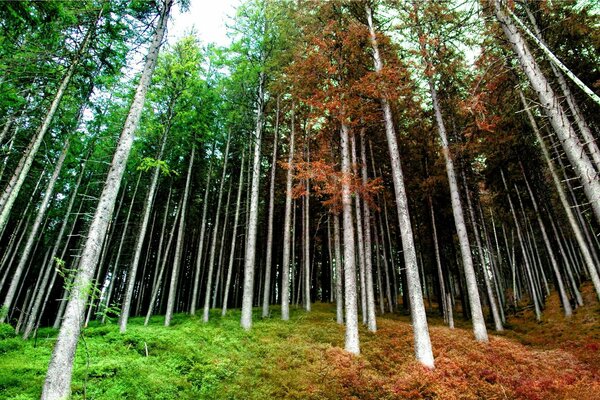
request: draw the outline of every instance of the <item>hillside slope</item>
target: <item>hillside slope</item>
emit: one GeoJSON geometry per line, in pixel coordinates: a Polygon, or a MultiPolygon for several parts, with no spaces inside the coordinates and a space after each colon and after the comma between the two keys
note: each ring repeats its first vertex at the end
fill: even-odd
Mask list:
{"type": "MultiPolygon", "coordinates": [[[[333,305],[317,303],[311,313],[295,310],[289,323],[280,322],[274,310],[274,318],[257,322],[250,333],[239,328],[239,312],[233,311],[225,320],[213,313],[210,323],[205,325],[196,317],[177,315],[171,328],[162,327],[162,317],[155,317],[150,327],[143,327],[143,319],[133,319],[127,334],[120,334],[116,324],[88,327],[78,350],[73,390],[75,399],[265,399],[269,398],[314,399],[417,399],[421,398],[460,399],[600,399],[600,328],[598,318],[600,309],[591,291],[587,290],[588,306],[578,309],[572,320],[566,322],[560,317],[556,302],[550,299],[545,319],[541,324],[533,323],[528,315],[515,316],[508,324],[513,327],[501,336],[492,334],[490,344],[479,344],[474,341],[468,324],[451,331],[432,317],[431,332],[437,369],[428,371],[418,365],[412,357],[412,330],[407,316],[386,316],[378,319],[379,330],[375,335],[361,330],[362,356],[353,357],[343,351],[344,329],[335,323],[333,305]]],[[[41,329],[36,340],[24,342],[4,326],[0,349],[0,398],[5,399],[35,399],[39,397],[55,334],[51,329],[41,329]]]]}

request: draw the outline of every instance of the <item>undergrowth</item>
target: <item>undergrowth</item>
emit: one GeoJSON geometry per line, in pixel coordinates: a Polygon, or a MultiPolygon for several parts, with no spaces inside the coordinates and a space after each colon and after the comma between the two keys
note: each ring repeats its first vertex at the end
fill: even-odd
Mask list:
{"type": "MultiPolygon", "coordinates": [[[[468,325],[452,330],[442,325],[439,319],[431,318],[430,331],[436,365],[435,370],[426,370],[414,360],[412,348],[412,330],[408,316],[386,316],[378,318],[378,332],[373,334],[361,328],[361,357],[352,356],[344,351],[344,328],[335,323],[334,306],[316,303],[311,313],[295,310],[286,324],[278,319],[278,308],[273,309],[273,318],[261,320],[257,309],[253,329],[248,332],[239,327],[240,311],[233,311],[224,319],[216,310],[206,325],[196,316],[176,315],[170,328],[164,327],[162,317],[156,317],[144,328],[142,318],[131,318],[127,333],[121,335],[116,324],[92,325],[84,330],[87,354],[81,343],[77,353],[72,389],[74,399],[434,399],[600,399],[600,327],[597,320],[600,309],[592,291],[587,287],[585,291],[587,305],[577,310],[569,321],[561,316],[557,298],[549,298],[543,321],[538,323],[527,313],[511,317],[508,322],[509,329],[501,335],[491,335],[489,344],[475,343],[468,325]]],[[[0,399],[37,399],[40,395],[45,373],[56,335],[53,329],[40,329],[36,340],[24,341],[12,333],[12,328],[4,324],[0,329],[0,399]]]]}

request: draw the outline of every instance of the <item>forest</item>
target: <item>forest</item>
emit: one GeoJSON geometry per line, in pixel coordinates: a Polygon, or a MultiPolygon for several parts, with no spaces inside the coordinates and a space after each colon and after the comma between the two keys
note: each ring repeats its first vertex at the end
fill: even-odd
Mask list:
{"type": "Polygon", "coordinates": [[[197,0],[0,0],[0,399],[600,399],[600,5],[592,0],[242,0],[227,23],[229,46],[201,40],[193,29],[175,40],[168,34],[176,11],[186,13],[197,0]]]}

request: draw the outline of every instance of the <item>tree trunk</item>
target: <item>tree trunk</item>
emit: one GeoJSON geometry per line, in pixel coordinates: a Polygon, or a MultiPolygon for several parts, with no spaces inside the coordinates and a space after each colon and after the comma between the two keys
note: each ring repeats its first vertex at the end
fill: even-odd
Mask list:
{"type": "MultiPolygon", "coordinates": [[[[523,236],[521,230],[513,204],[510,196],[508,193],[508,187],[505,180],[503,171],[501,171],[502,178],[505,188],[507,192],[507,196],[517,232],[517,234],[521,247],[523,257],[525,264],[526,273],[529,279],[531,286],[531,294],[537,320],[539,321],[541,318],[541,312],[538,297],[536,293],[532,276],[532,267],[529,260],[529,257],[526,253],[523,236]]],[[[515,281],[516,277],[516,274],[513,269],[513,289],[516,285],[515,281]]]]}
{"type": "MultiPolygon", "coordinates": [[[[372,272],[372,256],[371,233],[371,222],[370,209],[367,201],[363,200],[364,232],[365,269],[366,290],[367,304],[367,311],[368,317],[367,322],[368,330],[372,332],[376,332],[377,328],[375,314],[375,303],[372,272]]],[[[360,137],[361,154],[362,184],[366,187],[368,180],[366,156],[366,147],[364,135],[364,130],[362,130],[360,137]]]]}
{"type": "MultiPolygon", "coordinates": [[[[365,251],[364,246],[363,223],[360,196],[354,196],[354,205],[356,216],[357,248],[358,252],[359,288],[362,323],[366,325],[368,320],[367,300],[366,293],[365,264],[365,251]]],[[[350,135],[351,161],[353,175],[358,178],[355,134],[350,135]]]]}
{"type": "Polygon", "coordinates": [[[31,310],[31,314],[26,324],[23,335],[23,339],[28,339],[32,332],[37,326],[42,315],[40,312],[40,307],[43,299],[49,297],[46,293],[52,290],[56,274],[56,270],[52,267],[64,234],[68,225],[69,217],[77,195],[79,187],[85,171],[86,162],[84,162],[67,207],[56,241],[44,270],[45,270],[41,285],[36,292],[31,310]],[[52,273],[52,277],[50,285],[47,284],[52,273]]]}
{"type": "Polygon", "coordinates": [[[333,229],[334,233],[335,262],[335,282],[336,304],[336,322],[340,325],[344,323],[344,314],[343,277],[343,265],[341,253],[340,234],[340,230],[339,215],[333,215],[334,219],[333,229]]]}
{"type": "Polygon", "coordinates": [[[220,219],[220,212],[222,200],[223,188],[226,178],[226,173],[228,161],[231,132],[228,133],[228,134],[223,162],[223,166],[218,195],[217,207],[215,213],[215,220],[213,226],[213,232],[208,262],[208,270],[203,312],[203,322],[209,322],[209,317],[210,302],[211,296],[213,275],[216,246],[218,239],[220,219]]]}
{"type": "MultiPolygon", "coordinates": [[[[175,236],[175,230],[178,225],[178,220],[180,224],[181,222],[179,218],[183,205],[183,197],[177,207],[175,217],[174,217],[166,247],[162,255],[162,259],[156,261],[160,263],[160,269],[154,283],[152,291],[148,309],[145,320],[144,325],[147,326],[153,313],[154,309],[162,283],[164,274],[167,264],[169,254],[173,240],[175,236]]],[[[169,203],[167,201],[167,206],[165,212],[167,215],[168,211],[168,207],[169,203]]],[[[166,221],[166,215],[164,220],[166,221]]]]}
{"type": "MultiPolygon", "coordinates": [[[[56,163],[53,173],[48,182],[46,190],[42,201],[38,209],[37,214],[20,258],[16,269],[13,273],[12,279],[3,303],[3,308],[8,312],[12,305],[18,284],[19,285],[21,276],[32,252],[34,244],[38,238],[38,234],[48,208],[50,204],[52,194],[60,173],[61,169],[69,148],[69,141],[67,141],[56,163]]],[[[0,324],[5,321],[6,314],[0,316],[0,324]]]]}
{"type": "Polygon", "coordinates": [[[588,244],[573,212],[555,167],[552,162],[550,154],[533,116],[528,106],[525,98],[522,92],[518,92],[532,128],[540,146],[544,158],[550,172],[560,200],[570,226],[574,233],[579,247],[592,280],[597,295],[600,300],[600,277],[598,273],[588,244]]]}
{"type": "Polygon", "coordinates": [[[538,207],[536,199],[527,178],[523,165],[520,162],[521,169],[528,192],[533,205],[536,217],[544,242],[556,279],[559,291],[559,293],[563,306],[564,312],[566,317],[570,317],[572,314],[572,309],[564,285],[562,276],[560,272],[559,266],[557,261],[548,236],[538,207]]]}
{"type": "Polygon", "coordinates": [[[225,316],[228,308],[228,302],[233,266],[235,259],[235,255],[237,240],[237,234],[241,203],[241,197],[243,185],[245,154],[244,152],[242,155],[241,165],[239,175],[237,194],[235,215],[234,216],[232,239],[229,261],[226,280],[224,288],[224,292],[222,310],[222,316],[225,316]]]}
{"type": "Polygon", "coordinates": [[[478,249],[480,263],[484,277],[484,282],[489,302],[490,308],[496,331],[503,331],[502,320],[499,313],[497,304],[493,289],[492,272],[489,266],[486,262],[483,252],[484,249],[481,242],[480,233],[478,228],[475,214],[472,203],[469,189],[464,172],[462,170],[462,175],[465,193],[466,193],[467,206],[469,213],[473,229],[473,234],[476,240],[477,249],[478,249]]]}
{"type": "Polygon", "coordinates": [[[214,155],[214,148],[217,142],[213,142],[211,153],[211,158],[209,162],[209,166],[206,179],[203,206],[202,218],[199,243],[198,242],[197,257],[195,263],[194,283],[193,287],[190,311],[190,315],[195,315],[196,311],[197,301],[199,295],[201,274],[202,259],[207,218],[206,220],[208,205],[208,200],[212,170],[212,163],[214,155]]]}
{"type": "MultiPolygon", "coordinates": [[[[415,354],[418,361],[428,368],[434,368],[434,362],[425,309],[420,286],[420,281],[408,205],[395,129],[394,130],[391,108],[387,99],[383,97],[380,101],[384,112],[386,135],[391,160],[392,172],[402,243],[404,254],[408,287],[408,294],[410,298],[410,305],[415,347],[415,354]]],[[[365,5],[370,34],[371,45],[373,52],[375,69],[377,73],[381,72],[383,65],[379,52],[375,33],[372,22],[372,15],[370,7],[365,5]]]]}
{"type": "Polygon", "coordinates": [[[523,38],[511,21],[501,8],[500,0],[492,0],[495,8],[495,14],[514,51],[517,55],[520,63],[533,88],[538,95],[541,104],[548,117],[553,128],[556,133],[569,160],[581,181],[584,191],[598,222],[600,222],[600,181],[597,173],[577,135],[560,104],[559,100],[534,58],[523,38]]]}
{"type": "Polygon", "coordinates": [[[249,330],[252,325],[252,313],[255,263],[257,226],[258,220],[258,209],[261,155],[261,144],[263,121],[264,93],[263,94],[266,76],[261,71],[259,81],[259,93],[258,98],[256,127],[254,135],[254,151],[250,200],[250,207],[248,219],[248,235],[246,239],[246,247],[244,265],[244,278],[242,302],[241,325],[244,329],[249,330]]]}
{"type": "MultiPolygon", "coordinates": [[[[160,166],[155,166],[153,173],[150,187],[148,190],[144,204],[142,220],[138,233],[134,250],[134,256],[127,277],[127,281],[125,295],[121,309],[121,313],[119,321],[120,331],[123,334],[126,330],[131,304],[137,271],[138,266],[141,256],[152,206],[154,199],[160,173],[160,166]]],[[[163,155],[166,142],[168,135],[169,129],[168,126],[163,135],[157,160],[161,160],[163,155]]]]}
{"type": "Polygon", "coordinates": [[[149,49],[144,69],[123,129],[103,190],[86,239],[78,271],[70,294],[70,298],[66,307],[65,316],[50,361],[41,398],[45,400],[63,399],[70,396],[70,388],[75,351],[81,330],[84,309],[89,295],[91,282],[98,261],[100,249],[111,218],[122,177],[124,173],[127,159],[133,143],[134,135],[140,119],[145,98],[166,28],[169,13],[173,0],[165,0],[156,31],[149,49]]]}
{"type": "Polygon", "coordinates": [[[284,218],[283,245],[282,274],[281,308],[282,320],[289,320],[290,285],[290,248],[292,244],[290,242],[291,231],[292,195],[292,178],[294,151],[295,119],[294,110],[292,106],[292,117],[288,159],[286,185],[286,192],[284,218]]]}
{"type": "Polygon", "coordinates": [[[345,350],[354,354],[360,354],[360,349],[358,327],[357,293],[355,263],[355,239],[352,208],[352,195],[350,186],[351,174],[348,127],[342,123],[340,134],[341,134],[341,159],[343,222],[344,263],[345,293],[344,297],[345,303],[346,328],[345,341],[345,350]]]}
{"type": "Polygon", "coordinates": [[[185,186],[180,213],[177,239],[175,249],[173,264],[169,286],[169,290],[164,325],[169,327],[175,308],[175,303],[176,299],[180,265],[183,248],[183,244],[185,233],[186,213],[193,166],[194,162],[196,145],[193,144],[189,162],[185,186]]]}
{"type": "Polygon", "coordinates": [[[265,265],[265,278],[262,308],[262,317],[265,318],[269,316],[270,286],[271,281],[272,257],[273,235],[274,204],[275,194],[274,188],[275,186],[275,181],[277,157],[277,147],[279,132],[280,100],[280,96],[277,96],[277,103],[275,129],[273,147],[269,193],[269,203],[267,227],[267,245],[265,265]]]}
{"type": "Polygon", "coordinates": [[[55,95],[48,111],[44,118],[41,126],[31,140],[5,189],[0,197],[0,232],[2,232],[7,222],[14,203],[27,176],[39,148],[51,124],[60,103],[70,81],[77,67],[84,55],[86,51],[97,24],[102,15],[103,7],[101,7],[99,14],[88,30],[73,60],[67,70],[55,95]]]}

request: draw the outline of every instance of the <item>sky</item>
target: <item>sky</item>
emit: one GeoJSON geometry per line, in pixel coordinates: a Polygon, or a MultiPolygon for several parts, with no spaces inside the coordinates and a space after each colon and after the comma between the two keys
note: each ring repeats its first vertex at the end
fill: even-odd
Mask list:
{"type": "Polygon", "coordinates": [[[190,6],[189,11],[185,13],[181,13],[178,6],[172,11],[172,18],[169,22],[168,35],[168,40],[171,44],[187,33],[194,27],[200,40],[204,43],[212,42],[222,46],[227,45],[231,42],[226,35],[226,23],[235,12],[235,8],[240,2],[240,0],[190,0],[190,6]]]}

